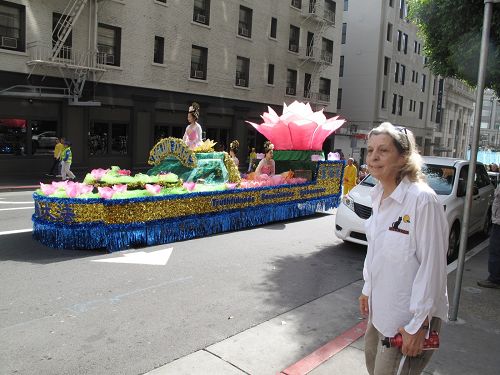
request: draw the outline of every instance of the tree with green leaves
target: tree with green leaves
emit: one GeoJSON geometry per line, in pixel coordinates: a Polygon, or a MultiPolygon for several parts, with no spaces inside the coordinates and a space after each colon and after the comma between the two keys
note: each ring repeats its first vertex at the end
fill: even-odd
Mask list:
{"type": "MultiPolygon", "coordinates": [[[[434,74],[463,80],[472,86],[476,86],[479,64],[484,8],[484,0],[409,0],[409,14],[413,22],[417,24],[425,43],[424,51],[428,59],[428,65],[434,74]]],[[[493,11],[491,23],[489,50],[485,87],[490,87],[500,94],[500,3],[493,4],[493,11]]]]}

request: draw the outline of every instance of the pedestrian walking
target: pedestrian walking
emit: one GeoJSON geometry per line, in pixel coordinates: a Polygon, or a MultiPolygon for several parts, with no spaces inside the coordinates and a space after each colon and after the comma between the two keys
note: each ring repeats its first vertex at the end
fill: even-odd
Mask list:
{"type": "Polygon", "coordinates": [[[489,241],[489,248],[488,269],[489,275],[486,280],[478,281],[477,283],[480,287],[500,289],[500,183],[496,189],[494,195],[494,199],[492,207],[492,227],[489,241]]]}
{"type": "Polygon", "coordinates": [[[71,142],[65,140],[64,143],[65,148],[63,150],[61,156],[61,174],[62,180],[66,180],[67,178],[72,179],[76,178],[75,177],[75,176],[70,169],[72,161],[72,157],[71,142]]]}
{"type": "Polygon", "coordinates": [[[420,167],[421,159],[417,151],[413,134],[405,128],[398,128],[389,123],[383,123],[368,135],[367,161],[369,172],[379,181],[371,192],[373,214],[365,223],[368,247],[363,270],[364,285],[359,300],[360,313],[369,317],[365,337],[365,359],[369,375],[395,374],[401,368],[403,374],[420,375],[432,356],[433,350],[423,351],[423,344],[430,331],[440,331],[441,321],[447,319],[448,303],[446,284],[446,256],[448,245],[448,227],[443,207],[439,202],[435,192],[424,182],[420,167]],[[393,347],[382,350],[381,339],[395,336],[399,332],[402,336],[403,343],[401,348],[393,347]]]}
{"type": "Polygon", "coordinates": [[[352,188],[356,185],[357,181],[357,169],[355,165],[354,164],[354,160],[353,158],[349,158],[347,162],[347,166],[344,168],[343,189],[343,195],[347,195],[352,188]]]}
{"type": "Polygon", "coordinates": [[[61,152],[63,151],[64,147],[64,138],[57,138],[53,153],[53,162],[51,167],[49,171],[48,176],[57,176],[61,174],[60,172],[61,168],[61,152]]]}

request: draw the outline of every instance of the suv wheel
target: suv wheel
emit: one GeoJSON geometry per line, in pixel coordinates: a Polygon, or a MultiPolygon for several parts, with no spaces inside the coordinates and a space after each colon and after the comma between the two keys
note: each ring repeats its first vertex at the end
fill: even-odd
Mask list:
{"type": "Polygon", "coordinates": [[[492,224],[491,217],[492,216],[491,209],[488,209],[488,210],[483,227],[482,231],[483,235],[488,236],[489,236],[492,224]]]}
{"type": "Polygon", "coordinates": [[[455,222],[453,225],[449,235],[449,245],[448,249],[447,256],[448,263],[456,259],[458,253],[460,242],[460,226],[458,222],[455,222]]]}

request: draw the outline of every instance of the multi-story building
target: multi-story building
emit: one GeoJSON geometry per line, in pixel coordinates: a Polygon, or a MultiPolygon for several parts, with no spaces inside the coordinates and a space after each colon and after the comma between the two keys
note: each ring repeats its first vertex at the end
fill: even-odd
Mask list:
{"type": "Polygon", "coordinates": [[[335,148],[342,149],[345,155],[351,155],[360,161],[365,161],[366,145],[365,137],[368,131],[382,122],[387,121],[399,126],[403,126],[413,131],[421,152],[426,155],[458,156],[468,142],[454,137],[466,134],[467,125],[471,117],[474,98],[472,90],[454,80],[434,76],[426,66],[423,43],[417,32],[417,27],[407,20],[407,5],[405,0],[344,0],[344,8],[340,75],[337,110],[348,119],[348,124],[335,137],[335,148]]]}
{"type": "Polygon", "coordinates": [[[486,89],[484,92],[483,101],[480,129],[480,139],[479,146],[485,149],[492,149],[496,151],[500,151],[500,99],[496,96],[494,91],[490,89],[486,89]]]}
{"type": "Polygon", "coordinates": [[[183,2],[167,0],[0,0],[0,173],[31,172],[35,170],[48,170],[55,135],[67,137],[72,141],[74,167],[86,170],[93,167],[115,165],[137,169],[145,169],[149,151],[158,139],[167,136],[182,137],[186,123],[187,109],[193,100],[201,104],[200,122],[207,137],[227,146],[233,138],[241,141],[240,160],[245,158],[247,146],[261,147],[264,140],[244,120],[259,122],[259,116],[270,105],[280,113],[283,102],[308,101],[332,116],[336,111],[342,16],[342,11],[333,0],[283,0],[275,1],[241,0],[236,1],[198,0],[183,2]]]}

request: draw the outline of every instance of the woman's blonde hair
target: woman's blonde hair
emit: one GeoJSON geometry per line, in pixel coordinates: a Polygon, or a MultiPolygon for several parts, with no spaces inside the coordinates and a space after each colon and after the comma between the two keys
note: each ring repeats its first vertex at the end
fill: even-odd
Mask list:
{"type": "Polygon", "coordinates": [[[406,176],[411,182],[424,181],[425,179],[421,171],[422,159],[416,147],[415,137],[409,129],[402,127],[396,127],[388,122],[384,122],[377,127],[371,130],[368,135],[368,139],[373,135],[385,134],[390,136],[393,140],[394,144],[400,155],[403,155],[405,159],[405,163],[398,173],[396,180],[398,184],[406,176]]]}

